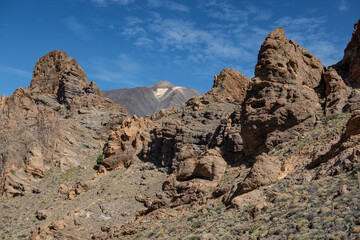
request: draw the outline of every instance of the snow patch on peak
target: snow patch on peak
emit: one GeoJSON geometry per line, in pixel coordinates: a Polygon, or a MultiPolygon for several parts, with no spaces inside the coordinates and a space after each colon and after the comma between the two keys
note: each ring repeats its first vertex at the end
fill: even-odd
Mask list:
{"type": "Polygon", "coordinates": [[[164,96],[164,95],[168,90],[168,88],[157,88],[154,92],[155,95],[157,99],[159,99],[164,96]]]}

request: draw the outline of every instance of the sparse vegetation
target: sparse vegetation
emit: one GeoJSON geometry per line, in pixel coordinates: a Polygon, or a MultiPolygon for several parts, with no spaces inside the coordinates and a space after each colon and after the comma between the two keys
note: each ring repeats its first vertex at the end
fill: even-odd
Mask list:
{"type": "Polygon", "coordinates": [[[79,168],[75,167],[74,167],[72,168],[71,168],[65,171],[65,172],[62,177],[62,180],[69,181],[72,176],[79,172],[79,168]]]}
{"type": "Polygon", "coordinates": [[[161,238],[165,236],[166,235],[162,232],[158,232],[156,236],[156,238],[161,238]]]}
{"type": "Polygon", "coordinates": [[[99,155],[97,159],[97,161],[96,161],[98,166],[103,164],[104,160],[103,158],[103,154],[102,153],[100,154],[99,155]]]}
{"type": "Polygon", "coordinates": [[[323,124],[326,125],[327,125],[329,121],[336,119],[338,119],[341,115],[338,113],[330,115],[323,120],[323,124]]]}

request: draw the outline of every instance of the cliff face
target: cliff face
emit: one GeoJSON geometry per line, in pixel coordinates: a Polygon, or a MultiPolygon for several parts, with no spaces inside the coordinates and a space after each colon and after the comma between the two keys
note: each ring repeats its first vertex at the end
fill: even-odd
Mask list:
{"type": "Polygon", "coordinates": [[[134,115],[134,114],[140,117],[147,115],[151,115],[160,110],[173,107],[179,107],[183,106],[188,99],[192,97],[202,95],[201,93],[195,90],[190,88],[180,87],[176,87],[169,82],[161,81],[157,83],[148,87],[140,87],[129,89],[122,89],[110,90],[102,91],[104,96],[108,98],[121,105],[125,105],[129,114],[134,115]]]}
{"type": "MultiPolygon", "coordinates": [[[[278,237],[280,233],[300,239],[318,235],[334,238],[344,236],[351,238],[359,237],[360,222],[356,220],[359,216],[357,181],[360,151],[360,92],[357,85],[359,38],[358,21],[343,60],[326,70],[320,60],[292,40],[288,40],[283,28],[274,29],[265,40],[260,49],[254,78],[250,79],[233,69],[225,69],[215,76],[213,88],[202,96],[190,98],[183,107],[161,110],[149,117],[128,117],[124,108],[102,97],[94,82],[88,84],[85,74],[77,64],[63,52],[53,52],[39,60],[34,71],[34,79],[29,89],[18,89],[10,98],[0,98],[0,151],[1,191],[4,197],[22,195],[30,191],[28,205],[19,208],[43,221],[34,226],[29,219],[20,216],[12,221],[22,219],[32,231],[29,239],[75,238],[112,239],[120,238],[141,239],[187,236],[204,230],[201,237],[205,239],[224,238],[225,232],[232,236],[241,234],[250,239],[278,237]],[[59,177],[51,166],[70,170],[59,177]],[[72,166],[78,166],[76,176],[70,174],[72,166]],[[93,169],[94,161],[101,151],[97,168],[93,169]],[[54,187],[51,177],[64,184],[54,187]],[[45,194],[34,186],[47,186],[45,194]],[[225,209],[221,202],[238,210],[225,209]],[[38,198],[51,204],[40,205],[38,198]],[[227,215],[233,222],[225,223],[227,215]],[[281,228],[274,228],[274,223],[280,224],[281,228]],[[232,219],[240,219],[236,226],[232,219]]],[[[144,95],[164,96],[173,86],[165,81],[141,90],[144,95]]]]}
{"type": "Polygon", "coordinates": [[[9,98],[2,98],[0,106],[0,127],[1,137],[0,164],[0,191],[3,197],[22,195],[27,192],[36,191],[35,185],[53,165],[65,169],[81,165],[87,155],[87,149],[80,146],[87,146],[94,151],[100,151],[102,143],[107,139],[109,132],[114,124],[118,124],[126,115],[126,109],[108,100],[101,97],[101,92],[94,82],[88,83],[85,72],[78,66],[77,62],[62,51],[56,50],[39,59],[34,68],[33,79],[29,88],[24,89],[18,88],[9,98]],[[90,138],[83,139],[80,135],[85,135],[90,138]]]}

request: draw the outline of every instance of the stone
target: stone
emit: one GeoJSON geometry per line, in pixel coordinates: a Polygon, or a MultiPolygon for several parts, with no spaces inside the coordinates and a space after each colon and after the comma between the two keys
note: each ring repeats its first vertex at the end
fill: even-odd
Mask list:
{"type": "Polygon", "coordinates": [[[29,90],[35,95],[56,95],[60,92],[65,91],[66,85],[69,84],[74,89],[70,90],[74,93],[80,93],[82,88],[88,87],[88,82],[86,78],[86,73],[82,69],[77,63],[76,60],[70,57],[63,51],[55,50],[40,58],[37,62],[34,68],[33,75],[33,79],[30,85],[29,90]]]}
{"type": "Polygon", "coordinates": [[[194,158],[189,158],[181,162],[180,163],[177,174],[177,180],[189,180],[194,178],[198,178],[205,179],[212,181],[220,181],[225,171],[227,165],[226,163],[217,150],[210,149],[196,159],[194,158]]]}
{"type": "Polygon", "coordinates": [[[35,214],[37,219],[42,220],[43,220],[47,219],[49,215],[48,211],[44,210],[37,210],[35,214]]]}
{"type": "Polygon", "coordinates": [[[214,83],[212,89],[203,96],[199,98],[200,102],[206,103],[209,102],[228,102],[232,103],[241,104],[245,98],[248,86],[250,82],[250,79],[246,77],[241,73],[232,68],[227,68],[222,70],[219,74],[214,76],[214,83]]]}
{"type": "Polygon", "coordinates": [[[145,148],[147,144],[150,140],[150,132],[154,126],[152,120],[148,119],[134,117],[132,118],[128,118],[123,121],[121,126],[119,126],[117,130],[112,132],[110,135],[109,140],[104,150],[105,159],[102,165],[109,171],[126,167],[129,167],[132,162],[136,160],[138,154],[145,148]]]}
{"type": "Polygon", "coordinates": [[[360,53],[359,49],[360,43],[360,20],[354,24],[354,29],[352,37],[344,51],[344,57],[340,62],[333,66],[338,72],[340,76],[344,79],[347,84],[354,88],[360,88],[360,53]]]}
{"type": "Polygon", "coordinates": [[[320,101],[314,88],[321,88],[321,82],[324,71],[324,67],[318,59],[310,54],[307,50],[298,45],[292,40],[288,41],[283,28],[279,28],[270,33],[262,45],[259,52],[258,61],[255,70],[255,77],[249,87],[241,114],[241,134],[242,138],[248,140],[244,142],[244,152],[246,156],[251,157],[267,152],[282,143],[290,140],[313,128],[316,121],[316,114],[321,108],[320,101]]]}
{"type": "Polygon", "coordinates": [[[109,134],[127,115],[125,108],[101,97],[101,92],[94,82],[89,83],[84,72],[75,60],[62,51],[56,50],[39,59],[34,68],[32,81],[29,88],[19,88],[9,97],[1,97],[0,102],[0,166],[0,176],[0,193],[2,198],[22,195],[35,189],[37,184],[52,166],[56,166],[64,170],[82,165],[87,161],[89,153],[100,151],[109,134]],[[82,137],[85,133],[87,134],[87,138],[82,137]]]}
{"type": "Polygon", "coordinates": [[[268,156],[268,155],[264,153],[257,156],[254,164],[244,180],[240,182],[236,185],[234,185],[230,192],[226,193],[226,194],[223,200],[226,204],[231,204],[235,198],[239,196],[252,191],[262,186],[268,185],[274,182],[280,178],[282,174],[282,164],[277,158],[268,156]]]}
{"type": "Polygon", "coordinates": [[[265,40],[260,49],[258,57],[258,62],[255,68],[255,77],[257,77],[264,81],[270,81],[275,83],[288,84],[298,84],[306,86],[313,89],[319,86],[325,68],[319,59],[309,53],[309,51],[296,44],[293,40],[288,41],[285,32],[284,28],[280,27],[270,33],[265,40]]]}
{"type": "Polygon", "coordinates": [[[350,90],[349,89],[342,78],[333,67],[329,67],[324,74],[324,79],[326,86],[326,93],[325,91],[326,96],[325,115],[328,116],[334,114],[339,114],[343,112],[345,112],[345,107],[347,103],[347,100],[350,94],[350,90]]]}

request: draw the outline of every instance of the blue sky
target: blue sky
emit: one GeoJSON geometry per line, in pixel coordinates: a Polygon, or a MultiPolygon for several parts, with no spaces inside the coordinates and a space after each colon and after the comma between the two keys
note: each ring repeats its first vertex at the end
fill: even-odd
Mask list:
{"type": "Polygon", "coordinates": [[[29,86],[32,76],[32,70],[38,58],[55,49],[63,50],[78,61],[79,65],[87,72],[88,80],[94,80],[102,90],[152,85],[158,81],[169,81],[178,86],[190,87],[206,93],[211,87],[213,82],[213,75],[219,73],[223,68],[232,67],[249,77],[253,77],[258,51],[266,36],[275,28],[283,26],[289,39],[293,39],[319,58],[327,66],[335,63],[342,58],[344,49],[350,39],[354,24],[360,17],[360,0],[305,0],[301,1],[259,0],[248,1],[222,0],[82,0],[0,0],[0,94],[11,95],[16,88],[29,86]]]}

